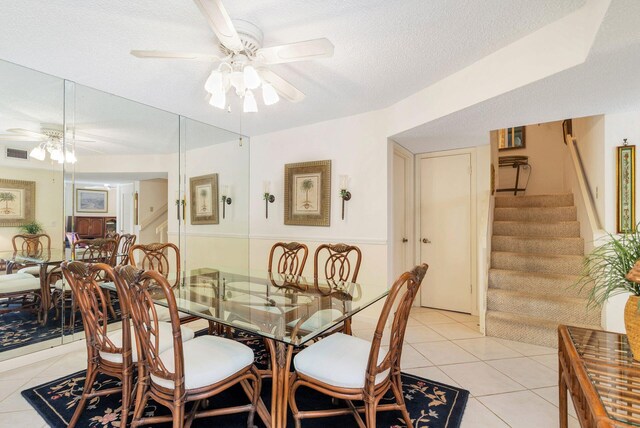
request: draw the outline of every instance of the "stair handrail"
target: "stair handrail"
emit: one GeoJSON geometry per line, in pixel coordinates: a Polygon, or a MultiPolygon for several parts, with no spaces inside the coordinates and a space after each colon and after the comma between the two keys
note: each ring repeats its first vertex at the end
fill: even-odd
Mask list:
{"type": "MultiPolygon", "coordinates": [[[[583,165],[577,146],[577,140],[569,133],[565,129],[564,136],[564,141],[568,148],[576,176],[583,202],[584,200],[585,209],[591,230],[595,233],[602,230],[601,225],[595,206],[594,200],[584,169],[583,165]]],[[[563,123],[563,130],[564,128],[564,121],[563,123]]]]}

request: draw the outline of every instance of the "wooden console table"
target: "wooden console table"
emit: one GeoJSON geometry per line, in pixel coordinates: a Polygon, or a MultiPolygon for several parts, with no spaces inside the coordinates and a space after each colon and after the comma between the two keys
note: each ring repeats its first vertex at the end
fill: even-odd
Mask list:
{"type": "Polygon", "coordinates": [[[583,428],[634,427],[640,427],[640,362],[634,361],[625,335],[616,333],[560,325],[558,329],[559,386],[560,428],[567,428],[567,389],[571,395],[579,422],[583,428]]]}

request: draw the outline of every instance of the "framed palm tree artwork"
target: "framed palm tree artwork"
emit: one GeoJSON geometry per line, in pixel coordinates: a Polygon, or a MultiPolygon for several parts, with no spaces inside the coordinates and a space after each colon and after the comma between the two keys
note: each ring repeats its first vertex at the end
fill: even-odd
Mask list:
{"type": "Polygon", "coordinates": [[[285,189],[284,193],[285,199],[285,209],[284,224],[289,225],[322,226],[330,226],[330,200],[331,178],[331,160],[285,164],[285,189]]]}
{"type": "Polygon", "coordinates": [[[31,181],[26,181],[6,179],[0,179],[0,227],[17,227],[35,220],[35,182],[31,181]]]}
{"type": "Polygon", "coordinates": [[[190,178],[190,219],[192,225],[219,224],[218,207],[218,174],[209,174],[190,178]]]}

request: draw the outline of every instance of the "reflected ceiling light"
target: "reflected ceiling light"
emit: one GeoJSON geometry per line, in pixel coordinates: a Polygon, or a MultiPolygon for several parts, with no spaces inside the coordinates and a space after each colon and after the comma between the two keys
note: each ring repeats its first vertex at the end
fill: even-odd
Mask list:
{"type": "Polygon", "coordinates": [[[32,149],[30,153],[30,157],[40,161],[44,161],[48,152],[51,161],[56,161],[61,164],[65,162],[72,163],[76,163],[77,159],[73,150],[68,148],[63,150],[63,135],[61,131],[47,129],[43,131],[43,136],[47,139],[39,143],[39,145],[32,149]]]}
{"type": "Polygon", "coordinates": [[[253,90],[262,87],[262,98],[265,105],[271,105],[277,103],[280,98],[272,85],[261,78],[257,70],[252,66],[247,64],[247,58],[240,55],[233,58],[229,61],[222,62],[217,68],[213,70],[205,83],[205,88],[211,95],[209,102],[212,106],[222,109],[227,109],[227,92],[232,86],[237,96],[243,99],[243,112],[258,112],[257,104],[253,90]]]}

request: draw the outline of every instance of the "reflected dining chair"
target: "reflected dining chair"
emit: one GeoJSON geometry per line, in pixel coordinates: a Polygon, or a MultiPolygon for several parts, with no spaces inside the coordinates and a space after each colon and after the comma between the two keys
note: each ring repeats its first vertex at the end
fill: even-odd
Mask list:
{"type": "Polygon", "coordinates": [[[261,380],[253,363],[254,354],[251,348],[235,341],[217,336],[201,336],[183,343],[176,301],[172,287],[162,274],[155,270],[139,271],[130,265],[117,268],[118,278],[127,290],[136,337],[136,341],[143,363],[139,365],[140,372],[134,413],[131,423],[131,427],[168,421],[172,421],[174,428],[185,426],[185,405],[190,402],[195,402],[187,416],[187,427],[194,418],[249,412],[247,426],[252,427],[261,386],[261,380]],[[251,404],[225,408],[199,409],[202,401],[238,384],[242,384],[251,404]],[[157,348],[157,334],[162,324],[171,326],[173,334],[173,349],[163,351],[157,348]],[[150,398],[171,410],[171,415],[145,417],[144,408],[150,398]],[[163,298],[169,307],[170,324],[159,321],[156,311],[157,306],[152,300],[152,295],[163,298]]]}
{"type": "MultiPolygon", "coordinates": [[[[102,263],[114,267],[115,256],[116,241],[112,239],[98,238],[100,239],[75,240],[72,247],[72,259],[89,263],[102,263]]],[[[75,315],[78,309],[77,305],[70,289],[65,289],[62,280],[56,280],[59,273],[59,267],[48,273],[48,280],[49,284],[53,284],[53,294],[52,301],[56,311],[55,320],[65,311],[65,302],[71,299],[71,309],[70,326],[75,326],[75,315]]],[[[105,298],[107,299],[108,309],[114,319],[117,317],[116,313],[111,302],[111,294],[105,291],[105,298]]],[[[95,278],[98,282],[111,281],[104,274],[95,278]]]]}
{"type": "MultiPolygon", "coordinates": [[[[36,257],[41,256],[46,256],[46,253],[51,251],[51,240],[48,234],[20,234],[12,236],[12,244],[14,252],[36,257]]],[[[10,262],[7,266],[7,274],[11,274],[16,267],[20,267],[17,273],[28,273],[38,278],[40,274],[40,266],[36,264],[23,263],[17,264],[14,262],[10,262]]],[[[52,265],[47,267],[47,272],[53,271],[54,266],[52,265]]]]}
{"type": "Polygon", "coordinates": [[[133,234],[123,234],[119,236],[118,243],[116,249],[116,262],[118,266],[121,266],[129,264],[129,253],[130,249],[135,243],[137,236],[133,234]]]}
{"type": "Polygon", "coordinates": [[[402,387],[400,366],[404,336],[411,307],[428,268],[428,264],[423,264],[401,275],[392,286],[383,307],[374,333],[372,342],[359,338],[340,333],[336,333],[304,349],[295,356],[294,361],[295,372],[291,379],[289,397],[289,402],[296,428],[300,428],[302,419],[349,414],[354,414],[359,427],[376,428],[376,411],[399,410],[407,426],[413,426],[405,404],[402,387]],[[335,398],[346,400],[350,407],[301,411],[296,404],[296,392],[300,386],[305,386],[335,398]],[[381,348],[384,330],[391,315],[391,328],[387,350],[381,348]],[[380,404],[380,400],[391,389],[396,402],[380,404]],[[355,408],[353,400],[363,401],[363,407],[355,408]],[[359,412],[365,412],[365,421],[360,417],[359,412]]]}
{"type": "MultiPolygon", "coordinates": [[[[145,270],[152,270],[157,272],[169,282],[172,288],[176,287],[180,284],[181,262],[180,251],[178,247],[171,243],[151,243],[149,244],[136,244],[131,246],[128,253],[128,261],[131,266],[145,270]],[[172,270],[175,270],[175,279],[173,279],[172,270]]],[[[160,321],[170,321],[170,315],[167,308],[160,305],[156,305],[156,312],[160,321]]],[[[185,312],[178,312],[179,316],[182,323],[190,322],[198,318],[185,312]]]]}

